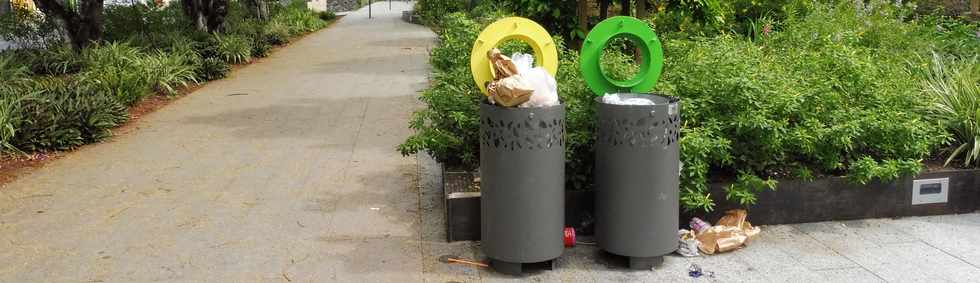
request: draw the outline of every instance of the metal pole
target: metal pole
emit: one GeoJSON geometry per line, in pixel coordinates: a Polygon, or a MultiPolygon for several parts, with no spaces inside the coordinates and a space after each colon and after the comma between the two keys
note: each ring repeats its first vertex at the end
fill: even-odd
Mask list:
{"type": "Polygon", "coordinates": [[[372,0],[369,0],[369,19],[373,18],[372,17],[372,10],[371,3],[372,5],[372,0]]]}
{"type": "Polygon", "coordinates": [[[389,2],[389,10],[393,9],[392,8],[392,0],[387,1],[389,2]]]}

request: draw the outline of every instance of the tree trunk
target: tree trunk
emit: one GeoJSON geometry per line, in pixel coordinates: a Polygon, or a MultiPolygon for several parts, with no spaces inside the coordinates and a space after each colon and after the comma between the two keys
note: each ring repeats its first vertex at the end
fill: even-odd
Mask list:
{"type": "Polygon", "coordinates": [[[629,0],[621,0],[621,15],[626,16],[631,16],[631,1],[629,0]]]}
{"type": "Polygon", "coordinates": [[[75,50],[80,50],[88,46],[92,43],[101,40],[104,32],[104,0],[80,0],[78,12],[72,10],[64,4],[60,3],[56,0],[35,0],[35,3],[39,10],[47,16],[55,19],[62,24],[64,29],[67,33],[70,42],[75,50]]]}
{"type": "Polygon", "coordinates": [[[244,0],[245,3],[249,8],[251,15],[255,18],[262,21],[268,20],[269,17],[268,12],[267,0],[244,0]]]}
{"type": "Polygon", "coordinates": [[[599,13],[600,20],[605,19],[608,17],[608,11],[610,4],[612,0],[599,0],[600,4],[600,9],[599,13]]]}
{"type": "Polygon", "coordinates": [[[647,0],[637,0],[636,9],[636,17],[641,19],[645,19],[649,16],[647,10],[647,0]]]}
{"type": "Polygon", "coordinates": [[[980,0],[972,0],[971,3],[971,12],[972,16],[976,18],[980,18],[980,0]]]}
{"type": "Polygon", "coordinates": [[[212,33],[217,32],[221,30],[226,16],[228,12],[228,0],[182,0],[182,6],[183,10],[186,15],[194,20],[195,26],[199,31],[212,33]]]}

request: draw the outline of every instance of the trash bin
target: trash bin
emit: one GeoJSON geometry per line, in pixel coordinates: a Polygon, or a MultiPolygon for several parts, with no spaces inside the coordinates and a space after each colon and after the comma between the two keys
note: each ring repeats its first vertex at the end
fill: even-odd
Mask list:
{"type": "Polygon", "coordinates": [[[538,108],[509,108],[483,103],[480,110],[481,237],[482,250],[490,259],[490,265],[497,271],[508,274],[521,274],[523,263],[543,263],[550,269],[553,260],[563,253],[564,199],[564,155],[565,109],[563,104],[555,106],[538,108]]]}
{"type": "Polygon", "coordinates": [[[628,257],[630,267],[636,269],[649,269],[663,261],[663,256],[678,249],[679,189],[679,152],[680,108],[678,99],[657,94],[644,94],[628,93],[619,95],[624,99],[637,98],[649,98],[655,105],[619,105],[603,103],[602,97],[598,97],[598,121],[595,151],[596,226],[595,231],[596,241],[600,248],[611,253],[628,257]]]}

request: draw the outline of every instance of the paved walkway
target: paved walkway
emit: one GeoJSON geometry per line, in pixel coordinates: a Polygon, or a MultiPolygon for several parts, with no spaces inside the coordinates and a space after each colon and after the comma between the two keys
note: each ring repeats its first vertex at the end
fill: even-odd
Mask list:
{"type": "Polygon", "coordinates": [[[386,3],[376,3],[373,19],[367,19],[367,8],[350,14],[331,27],[296,42],[256,64],[250,65],[142,119],[135,131],[103,144],[86,147],[0,188],[0,282],[138,282],[161,281],[198,282],[335,282],[421,281],[421,256],[415,159],[399,156],[394,147],[411,133],[406,124],[411,112],[419,107],[416,93],[427,85],[427,52],[436,36],[427,28],[402,22],[400,16],[411,4],[396,1],[391,11],[386,3]]]}

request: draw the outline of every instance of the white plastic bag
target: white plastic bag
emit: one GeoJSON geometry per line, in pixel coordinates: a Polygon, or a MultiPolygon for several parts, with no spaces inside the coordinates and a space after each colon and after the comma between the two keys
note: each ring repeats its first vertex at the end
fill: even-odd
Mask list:
{"type": "Polygon", "coordinates": [[[628,98],[622,97],[617,94],[605,94],[602,99],[603,103],[607,104],[620,105],[655,105],[654,101],[648,98],[636,97],[628,98]]]}
{"type": "Polygon", "coordinates": [[[554,77],[543,68],[539,67],[533,67],[534,59],[532,55],[521,53],[515,53],[510,57],[517,67],[519,72],[524,78],[524,79],[534,90],[529,100],[518,106],[522,108],[537,107],[547,107],[554,106],[559,104],[559,100],[557,92],[557,83],[554,77]]]}
{"type": "Polygon", "coordinates": [[[518,52],[512,54],[511,58],[512,62],[517,66],[518,73],[524,73],[528,71],[533,68],[534,59],[533,55],[518,52]]]}
{"type": "Polygon", "coordinates": [[[543,68],[537,67],[524,73],[525,79],[534,90],[529,100],[519,106],[523,108],[532,107],[547,107],[554,106],[559,104],[559,100],[557,92],[557,84],[555,78],[543,68]]]}

